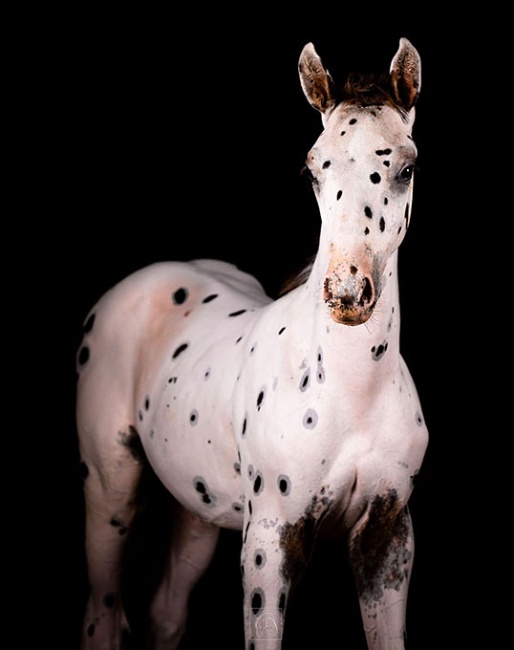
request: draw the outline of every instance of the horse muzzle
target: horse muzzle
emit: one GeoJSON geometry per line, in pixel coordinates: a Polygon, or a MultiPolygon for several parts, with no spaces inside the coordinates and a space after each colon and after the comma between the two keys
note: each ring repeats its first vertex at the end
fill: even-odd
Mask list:
{"type": "Polygon", "coordinates": [[[328,308],[331,317],[336,323],[355,326],[365,323],[370,317],[376,303],[375,290],[371,277],[360,273],[355,266],[349,266],[349,273],[342,274],[336,270],[325,278],[323,294],[323,298],[328,308]]]}

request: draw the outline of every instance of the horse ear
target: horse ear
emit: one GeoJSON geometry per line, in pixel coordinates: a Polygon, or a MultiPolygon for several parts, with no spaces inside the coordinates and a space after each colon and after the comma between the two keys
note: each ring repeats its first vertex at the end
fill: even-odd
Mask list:
{"type": "Polygon", "coordinates": [[[403,108],[408,111],[414,106],[418,97],[421,86],[421,60],[418,52],[413,46],[407,38],[401,38],[398,50],[392,60],[390,68],[390,75],[392,84],[396,99],[403,108]]]}
{"type": "Polygon", "coordinates": [[[304,93],[307,99],[312,106],[323,114],[332,109],[335,105],[335,101],[333,95],[333,80],[329,72],[325,68],[312,43],[308,43],[304,47],[301,53],[299,61],[299,72],[301,85],[304,93]]]}

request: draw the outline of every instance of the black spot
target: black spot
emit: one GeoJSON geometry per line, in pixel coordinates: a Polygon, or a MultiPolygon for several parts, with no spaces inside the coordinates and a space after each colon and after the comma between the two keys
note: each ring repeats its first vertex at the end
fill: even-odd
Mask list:
{"type": "Polygon", "coordinates": [[[280,336],[286,329],[286,327],[285,326],[281,328],[278,333],[280,336]]]}
{"type": "Polygon", "coordinates": [[[371,349],[372,354],[372,358],[376,361],[380,360],[384,355],[386,352],[388,348],[388,343],[389,342],[385,341],[383,343],[376,346],[373,346],[371,349]]]}
{"type": "Polygon", "coordinates": [[[318,383],[324,383],[325,379],[325,372],[323,366],[323,355],[322,350],[319,346],[318,350],[318,354],[317,359],[318,363],[317,372],[317,379],[318,383]]]}
{"type": "Polygon", "coordinates": [[[117,519],[116,518],[112,518],[110,522],[110,525],[115,528],[119,528],[118,533],[121,537],[127,534],[129,530],[129,527],[117,519]]]}
{"type": "Polygon", "coordinates": [[[234,467],[235,472],[239,475],[241,474],[241,466],[239,462],[235,462],[233,467],[234,467]]]}
{"type": "Polygon", "coordinates": [[[316,427],[318,420],[318,415],[314,409],[308,409],[305,414],[303,420],[303,424],[305,428],[309,429],[313,429],[316,427]]]}
{"type": "Polygon", "coordinates": [[[331,162],[332,161],[328,160],[323,163],[322,168],[324,169],[328,168],[331,164],[331,162]]]}
{"type": "Polygon", "coordinates": [[[244,437],[246,433],[247,425],[247,421],[246,417],[243,421],[243,424],[241,434],[244,437]]]}
{"type": "Polygon", "coordinates": [[[104,606],[109,609],[110,609],[114,606],[115,602],[115,594],[113,593],[107,593],[104,597],[103,602],[104,606]]]}
{"type": "Polygon", "coordinates": [[[409,224],[409,220],[410,208],[408,203],[407,203],[405,211],[405,215],[404,215],[406,223],[407,223],[407,228],[409,224]]]}
{"type": "Polygon", "coordinates": [[[194,426],[198,423],[198,411],[194,410],[190,413],[190,415],[189,420],[191,425],[194,426]]]}
{"type": "Polygon", "coordinates": [[[150,402],[150,398],[147,396],[146,396],[144,405],[144,409],[147,411],[149,410],[150,402]]]}
{"type": "Polygon", "coordinates": [[[172,356],[172,359],[175,359],[188,348],[189,344],[188,343],[184,343],[177,347],[176,349],[172,356]]]}
{"type": "Polygon", "coordinates": [[[390,155],[392,152],[393,151],[389,148],[381,150],[376,150],[375,154],[376,153],[379,156],[390,155]]]}
{"type": "Polygon", "coordinates": [[[92,329],[95,321],[96,316],[93,312],[87,319],[84,324],[82,329],[84,334],[85,333],[89,333],[92,329]]]}
{"type": "Polygon", "coordinates": [[[233,502],[232,507],[234,511],[239,513],[243,511],[243,506],[239,503],[234,503],[233,502]]]}
{"type": "Polygon", "coordinates": [[[203,302],[205,304],[210,302],[218,297],[218,294],[211,294],[202,300],[202,304],[203,302]]]}
{"type": "Polygon", "coordinates": [[[310,369],[307,369],[304,374],[301,380],[300,385],[300,390],[303,392],[307,389],[310,381],[310,369]]]}
{"type": "Polygon", "coordinates": [[[229,314],[229,317],[236,317],[243,314],[247,311],[246,309],[243,309],[236,311],[229,314]]]}
{"type": "Polygon", "coordinates": [[[261,407],[264,399],[264,390],[261,390],[258,396],[257,401],[257,408],[259,411],[261,407]]]}
{"type": "Polygon", "coordinates": [[[370,231],[368,227],[366,227],[364,231],[365,236],[366,235],[369,235],[370,231]]]}
{"type": "Polygon", "coordinates": [[[202,477],[195,477],[193,480],[194,487],[197,492],[201,495],[201,499],[203,503],[210,506],[214,505],[216,501],[216,497],[210,492],[205,481],[202,477]]]}
{"type": "Polygon", "coordinates": [[[251,608],[255,616],[264,608],[265,599],[263,589],[257,588],[252,592],[251,603],[251,608]]]}
{"type": "Polygon", "coordinates": [[[387,160],[383,162],[383,165],[387,167],[390,167],[390,161],[387,160]]]}
{"type": "Polygon", "coordinates": [[[85,345],[80,349],[79,353],[78,358],[79,365],[84,365],[88,361],[90,357],[90,354],[89,347],[85,345]]]}
{"type": "Polygon", "coordinates": [[[339,201],[341,198],[343,193],[341,189],[337,192],[336,199],[337,200],[339,201]]]}
{"type": "Polygon", "coordinates": [[[364,209],[365,216],[371,219],[373,217],[373,213],[370,207],[368,206],[367,205],[364,209]]]}
{"type": "Polygon", "coordinates": [[[353,125],[357,123],[357,119],[356,118],[352,118],[349,122],[350,125],[353,125]]]}
{"type": "Polygon", "coordinates": [[[250,516],[252,515],[253,510],[253,506],[251,500],[249,500],[248,503],[248,508],[250,516]]]}
{"type": "Polygon", "coordinates": [[[94,624],[90,624],[87,629],[87,636],[91,638],[92,637],[94,636],[95,630],[95,626],[94,624]]]}
{"type": "Polygon", "coordinates": [[[381,177],[379,173],[375,172],[374,173],[370,175],[370,179],[373,184],[379,184],[381,181],[381,177]]]}
{"type": "Polygon", "coordinates": [[[381,217],[379,223],[379,228],[381,232],[384,232],[385,228],[385,221],[384,217],[381,217]]]}
{"type": "Polygon", "coordinates": [[[257,495],[261,493],[263,489],[264,483],[262,476],[259,471],[255,477],[253,489],[255,495],[257,495]]]}
{"type": "Polygon", "coordinates": [[[286,604],[287,595],[285,590],[282,590],[279,596],[278,604],[278,608],[279,612],[284,613],[286,604]]]}
{"type": "Polygon", "coordinates": [[[195,484],[195,488],[199,493],[203,494],[206,492],[206,488],[203,482],[199,481],[198,480],[195,484]]]}
{"type": "Polygon", "coordinates": [[[287,496],[290,492],[291,487],[290,484],[290,478],[284,475],[279,475],[278,479],[277,480],[279,489],[282,495],[287,496]]]}
{"type": "Polygon", "coordinates": [[[416,412],[416,423],[418,426],[422,426],[423,424],[423,418],[421,413],[420,412],[416,412]]]}
{"type": "Polygon", "coordinates": [[[174,303],[178,305],[182,304],[187,300],[188,296],[188,292],[186,288],[180,288],[173,294],[172,298],[174,303]]]}

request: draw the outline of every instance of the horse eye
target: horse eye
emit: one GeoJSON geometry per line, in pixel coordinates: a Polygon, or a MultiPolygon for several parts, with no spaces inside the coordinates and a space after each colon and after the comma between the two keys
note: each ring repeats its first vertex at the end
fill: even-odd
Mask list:
{"type": "Polygon", "coordinates": [[[400,172],[399,176],[399,180],[406,183],[410,182],[413,176],[415,168],[415,164],[410,164],[403,167],[403,168],[400,172]]]}

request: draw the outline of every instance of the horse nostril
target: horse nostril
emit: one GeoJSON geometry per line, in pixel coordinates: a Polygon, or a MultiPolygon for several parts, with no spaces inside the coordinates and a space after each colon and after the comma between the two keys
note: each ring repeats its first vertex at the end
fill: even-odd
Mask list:
{"type": "Polygon", "coordinates": [[[369,278],[365,277],[363,281],[363,289],[359,301],[359,305],[362,306],[368,303],[371,303],[373,299],[373,288],[369,278]]]}

